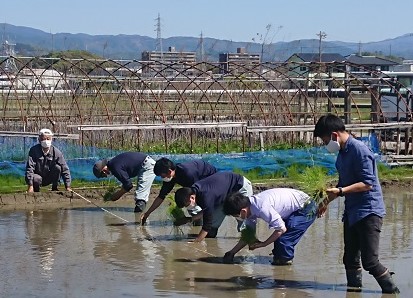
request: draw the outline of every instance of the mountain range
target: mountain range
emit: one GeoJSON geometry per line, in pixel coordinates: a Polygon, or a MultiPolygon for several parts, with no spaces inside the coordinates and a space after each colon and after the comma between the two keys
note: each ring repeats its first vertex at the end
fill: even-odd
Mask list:
{"type": "MultiPolygon", "coordinates": [[[[156,38],[138,35],[91,35],[80,33],[76,34],[66,33],[49,33],[33,28],[13,25],[5,23],[0,23],[0,28],[4,28],[2,41],[7,41],[15,44],[15,51],[17,56],[40,56],[52,51],[77,50],[85,50],[106,58],[117,59],[133,59],[140,60],[142,51],[152,51],[160,49],[160,44],[156,38]]],[[[177,36],[162,39],[162,50],[167,51],[169,47],[173,47],[178,51],[186,51],[197,52],[199,56],[204,55],[204,59],[208,61],[217,61],[219,53],[234,52],[241,47],[245,48],[246,52],[263,54],[263,61],[284,61],[294,53],[319,53],[319,39],[305,39],[286,42],[277,42],[269,44],[264,44],[253,42],[244,42],[228,40],[223,40],[207,37],[202,38],[202,43],[200,37],[187,37],[177,36]]],[[[322,53],[337,53],[345,56],[350,54],[366,52],[373,53],[380,55],[399,57],[405,59],[413,59],[413,32],[397,37],[375,42],[359,43],[336,41],[322,41],[322,53]]]]}

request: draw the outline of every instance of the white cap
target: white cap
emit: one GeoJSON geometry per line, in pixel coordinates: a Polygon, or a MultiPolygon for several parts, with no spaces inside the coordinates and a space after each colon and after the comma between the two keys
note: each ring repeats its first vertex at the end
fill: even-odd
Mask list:
{"type": "Polygon", "coordinates": [[[44,135],[49,136],[53,136],[53,134],[51,130],[46,128],[44,128],[39,131],[39,136],[44,135]]]}

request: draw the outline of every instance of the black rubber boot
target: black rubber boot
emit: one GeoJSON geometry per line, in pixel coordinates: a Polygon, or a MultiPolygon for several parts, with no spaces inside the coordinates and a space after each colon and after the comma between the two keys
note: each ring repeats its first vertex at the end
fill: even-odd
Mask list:
{"type": "Polygon", "coordinates": [[[376,279],[380,286],[382,290],[382,293],[392,294],[396,294],[400,293],[400,291],[394,282],[392,276],[395,273],[387,271],[384,275],[381,276],[376,278],[376,279]]]}
{"type": "Polygon", "coordinates": [[[362,270],[360,269],[352,269],[350,270],[346,270],[347,284],[347,291],[350,292],[361,292],[362,284],[362,270]]]}

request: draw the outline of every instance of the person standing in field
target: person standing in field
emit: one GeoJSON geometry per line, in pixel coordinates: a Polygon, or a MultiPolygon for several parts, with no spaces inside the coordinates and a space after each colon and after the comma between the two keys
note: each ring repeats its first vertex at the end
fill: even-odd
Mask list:
{"type": "Polygon", "coordinates": [[[146,212],[141,215],[141,225],[145,224],[150,214],[160,206],[166,197],[172,190],[176,184],[177,184],[183,187],[190,187],[196,182],[214,174],[218,171],[214,166],[207,162],[199,159],[176,164],[172,161],[166,158],[162,158],[157,160],[154,167],[154,172],[156,176],[160,176],[163,182],[160,192],[146,212]]]}
{"type": "Polygon", "coordinates": [[[53,191],[57,191],[60,178],[62,178],[67,191],[71,191],[71,176],[69,168],[62,153],[59,149],[52,145],[53,135],[52,130],[44,128],[39,131],[38,142],[40,143],[30,148],[26,165],[25,180],[28,187],[27,192],[39,192],[41,186],[52,185],[51,190],[53,191]]]}
{"type": "Polygon", "coordinates": [[[93,173],[98,178],[104,178],[112,175],[116,177],[122,184],[121,188],[111,195],[107,200],[110,201],[115,201],[119,199],[133,188],[132,178],[137,177],[137,184],[135,194],[135,204],[134,213],[143,212],[148,201],[151,187],[155,177],[153,170],[155,162],[150,156],[144,153],[136,152],[124,152],[110,159],[103,159],[96,162],[93,167],[93,173]]]}
{"type": "Polygon", "coordinates": [[[361,290],[362,284],[362,267],[376,279],[381,288],[383,293],[400,293],[393,280],[392,273],[379,262],[379,241],[383,218],[386,214],[382,191],[378,177],[376,161],[372,152],[364,143],[351,136],[346,130],[342,119],[331,114],[320,117],[315,126],[314,136],[321,139],[330,153],[338,153],[336,165],[339,176],[337,187],[327,189],[328,197],[319,205],[319,217],[324,214],[329,203],[338,197],[345,196],[345,208],[343,216],[344,230],[344,251],[343,262],[346,270],[347,284],[349,290],[361,290]]]}

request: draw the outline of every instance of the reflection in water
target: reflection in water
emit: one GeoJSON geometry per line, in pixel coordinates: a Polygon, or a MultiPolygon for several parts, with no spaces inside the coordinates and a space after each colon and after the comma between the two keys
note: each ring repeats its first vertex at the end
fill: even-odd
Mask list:
{"type": "MultiPolygon", "coordinates": [[[[133,297],[171,296],[176,297],[234,297],[238,298],[273,297],[376,297],[381,295],[377,283],[365,271],[363,280],[364,286],[362,293],[346,293],[344,268],[341,261],[343,250],[341,215],[343,211],[343,201],[333,202],[326,216],[316,221],[297,246],[294,265],[286,267],[270,266],[272,245],[260,250],[251,251],[244,249],[236,256],[237,264],[223,264],[221,259],[225,252],[232,248],[239,236],[234,228],[232,219],[225,220],[216,239],[208,239],[202,243],[189,243],[189,238],[198,232],[199,227],[184,226],[177,229],[163,219],[165,212],[160,206],[159,217],[154,216],[149,225],[143,227],[135,223],[140,221],[129,208],[110,210],[130,222],[125,225],[116,218],[104,212],[96,212],[96,208],[67,210],[21,212],[0,212],[0,240],[2,251],[0,258],[0,297],[108,297],[128,296],[133,297]]],[[[413,271],[412,251],[413,247],[413,195],[386,194],[387,213],[384,222],[381,240],[381,262],[396,272],[395,279],[403,293],[398,297],[409,297],[413,289],[411,278],[413,271]]],[[[265,239],[269,232],[266,226],[258,226],[258,237],[265,239]]]]}
{"type": "Polygon", "coordinates": [[[32,249],[36,252],[40,259],[40,265],[43,270],[42,270],[41,274],[50,279],[53,275],[52,271],[55,260],[55,248],[59,243],[62,232],[66,229],[67,223],[67,212],[63,210],[58,211],[28,211],[26,214],[26,226],[28,239],[32,245],[32,249]]]}

